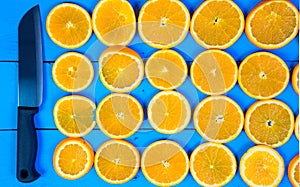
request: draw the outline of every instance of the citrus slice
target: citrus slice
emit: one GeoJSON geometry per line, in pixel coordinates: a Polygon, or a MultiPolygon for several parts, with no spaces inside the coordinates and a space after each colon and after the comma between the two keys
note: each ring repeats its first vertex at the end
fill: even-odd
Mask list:
{"type": "Polygon", "coordinates": [[[207,0],[202,3],[197,9],[194,13],[192,17],[190,29],[191,34],[195,41],[200,45],[205,48],[210,48],[225,49],[229,47],[235,43],[241,35],[244,29],[244,16],[240,8],[233,1],[229,0],[207,0]]]}
{"type": "Polygon", "coordinates": [[[192,82],[195,86],[198,89],[202,92],[208,95],[218,95],[223,94],[231,90],[237,82],[238,70],[236,63],[232,56],[227,53],[220,50],[206,50],[198,55],[194,60],[191,66],[190,75],[191,73],[191,78],[192,82]]]}
{"type": "Polygon", "coordinates": [[[288,168],[288,177],[290,181],[294,187],[299,187],[300,185],[300,165],[299,154],[295,156],[290,162],[288,168]]]}
{"type": "Polygon", "coordinates": [[[250,55],[243,60],[239,68],[238,81],[241,88],[247,95],[253,98],[260,99],[269,99],[278,96],[285,89],[288,84],[289,80],[289,70],[286,64],[282,59],[275,55],[271,53],[267,52],[258,52],[250,55]]]}
{"type": "Polygon", "coordinates": [[[61,133],[69,137],[79,137],[87,135],[91,130],[95,127],[96,123],[94,120],[94,112],[96,108],[95,103],[89,99],[85,97],[77,95],[72,95],[70,96],[66,96],[58,100],[55,105],[53,110],[54,120],[56,126],[61,133]]]}
{"type": "Polygon", "coordinates": [[[240,163],[240,174],[245,183],[250,186],[267,186],[269,187],[274,186],[278,186],[282,179],[284,174],[284,161],[280,154],[275,150],[267,146],[262,145],[258,145],[250,148],[242,157],[240,163]]]}
{"type": "Polygon", "coordinates": [[[157,48],[171,48],[177,45],[183,41],[186,36],[188,32],[190,20],[190,16],[189,12],[185,6],[181,1],[175,0],[149,0],[143,5],[140,11],[138,19],[138,28],[139,34],[142,40],[147,44],[152,47],[157,48]]]}
{"type": "Polygon", "coordinates": [[[294,131],[296,137],[299,141],[299,134],[300,136],[299,131],[299,114],[296,118],[295,122],[295,126],[294,131]]]}
{"type": "Polygon", "coordinates": [[[91,19],[89,13],[84,9],[78,5],[71,3],[63,3],[54,7],[49,13],[46,20],[46,29],[49,36],[52,41],[56,44],[63,48],[72,49],[80,47],[86,43],[90,37],[92,33],[92,28],[91,19]]]}
{"type": "Polygon", "coordinates": [[[140,156],[138,151],[133,145],[128,142],[124,140],[109,140],[101,145],[98,149],[95,155],[94,167],[99,177],[108,183],[113,184],[123,184],[127,182],[133,178],[137,173],[139,169],[140,160],[140,156]]]}
{"type": "Polygon", "coordinates": [[[57,59],[53,65],[52,72],[52,76],[55,83],[58,87],[65,91],[70,92],[78,92],[83,90],[87,88],[91,83],[93,79],[94,75],[94,71],[93,66],[90,60],[85,56],[79,53],[75,52],[67,52],[62,55],[57,59]]]}
{"type": "Polygon", "coordinates": [[[292,75],[292,84],[293,88],[298,95],[299,95],[299,64],[297,64],[294,69],[292,75]]]}
{"type": "Polygon", "coordinates": [[[271,1],[264,1],[258,4],[248,15],[246,20],[245,31],[248,38],[252,43],[258,47],[265,49],[275,49],[280,48],[284,46],[290,42],[298,33],[299,15],[297,8],[289,1],[277,1],[273,0],[271,1]]]}
{"type": "Polygon", "coordinates": [[[142,155],[141,164],[142,171],[147,180],[153,184],[159,186],[173,186],[180,183],[185,178],[188,173],[189,167],[189,160],[187,155],[184,149],[177,143],[173,141],[167,140],[161,140],[153,143],[148,146],[145,150],[142,155]]]}
{"type": "Polygon", "coordinates": [[[96,118],[98,126],[99,126],[100,130],[108,136],[115,139],[121,139],[129,137],[137,131],[141,125],[143,121],[143,109],[140,103],[133,97],[127,94],[121,94],[115,93],[107,96],[101,101],[97,108],[96,114],[96,118]]]}
{"type": "Polygon", "coordinates": [[[200,135],[205,139],[212,142],[221,143],[226,143],[233,140],[239,135],[243,128],[244,120],[244,115],[242,110],[238,104],[234,101],[228,97],[224,96],[210,96],[201,101],[197,106],[194,111],[193,120],[194,118],[194,124],[195,128],[200,135]]]}
{"type": "Polygon", "coordinates": [[[116,46],[112,46],[105,50],[101,55],[99,59],[99,69],[100,79],[106,88],[114,92],[128,92],[134,90],[141,82],[143,78],[144,74],[144,65],[142,60],[140,56],[136,52],[131,49],[126,47],[116,46]]]}
{"type": "Polygon", "coordinates": [[[244,128],[247,135],[254,143],[259,144],[263,144],[268,145],[272,147],[278,147],[286,143],[290,138],[293,132],[294,126],[294,117],[292,112],[290,108],[284,103],[278,100],[264,100],[262,101],[257,101],[250,107],[246,113],[245,120],[245,124],[244,128]]]}
{"type": "Polygon", "coordinates": [[[134,36],[136,31],[136,20],[134,11],[130,3],[126,0],[102,0],[95,6],[92,17],[92,21],[93,29],[98,39],[104,44],[108,46],[117,45],[122,45],[126,46],[130,43],[134,36]]]}
{"type": "Polygon", "coordinates": [[[81,138],[67,138],[63,140],[56,146],[53,157],[53,165],[55,170],[57,174],[63,178],[71,180],[74,180],[82,177],[89,172],[93,164],[94,157],[94,153],[92,148],[89,143],[81,138]]]}
{"type": "Polygon", "coordinates": [[[175,89],[182,85],[186,78],[187,74],[187,66],[185,61],[183,58],[180,54],[173,50],[159,50],[151,55],[147,61],[147,62],[145,66],[145,73],[147,78],[151,85],[158,89],[163,90],[170,90],[175,89]]]}
{"type": "Polygon", "coordinates": [[[154,129],[159,132],[165,134],[174,134],[179,132],[183,130],[188,124],[190,120],[191,116],[191,109],[188,101],[183,95],[178,92],[174,91],[162,91],[157,94],[153,97],[149,103],[148,108],[148,118],[149,122],[154,129]]]}
{"type": "Polygon", "coordinates": [[[212,143],[208,142],[200,145],[192,152],[190,159],[190,171],[193,177],[199,185],[204,186],[223,186],[230,182],[234,176],[236,172],[237,168],[237,163],[234,155],[229,148],[222,144],[212,143]]]}

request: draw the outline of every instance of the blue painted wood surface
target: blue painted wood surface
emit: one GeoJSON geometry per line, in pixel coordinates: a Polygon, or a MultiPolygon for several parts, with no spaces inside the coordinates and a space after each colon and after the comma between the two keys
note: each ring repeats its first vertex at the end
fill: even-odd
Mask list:
{"type": "MultiPolygon", "coordinates": [[[[70,181],[60,178],[54,171],[52,164],[52,156],[56,145],[65,137],[56,129],[52,115],[53,106],[58,99],[69,94],[59,89],[54,83],[51,76],[51,70],[53,61],[67,50],[55,45],[48,36],[45,29],[45,22],[48,12],[56,5],[65,1],[59,0],[29,0],[25,1],[12,0],[3,2],[0,11],[0,98],[1,102],[0,113],[0,135],[1,139],[0,144],[0,174],[1,186],[63,186],[67,185],[78,186],[111,186],[100,179],[93,168],[86,176],[78,180],[70,181]],[[42,175],[37,181],[26,185],[18,182],[16,178],[16,137],[18,90],[18,35],[17,30],[20,19],[28,10],[36,4],[40,5],[41,11],[43,32],[44,70],[44,92],[43,103],[38,114],[35,118],[38,134],[39,148],[37,158],[37,168],[42,175]]],[[[196,146],[204,141],[194,129],[192,120],[184,131],[175,135],[165,135],[155,132],[148,123],[146,115],[143,125],[139,131],[127,139],[137,147],[141,153],[145,147],[154,141],[161,139],[173,139],[182,145],[189,155],[196,146]]],[[[89,97],[97,104],[110,92],[104,87],[99,79],[97,71],[98,66],[97,61],[101,53],[106,47],[98,41],[94,34],[89,41],[79,49],[73,50],[86,54],[94,63],[95,77],[91,86],[79,94],[89,97]]],[[[293,67],[299,62],[299,35],[284,48],[270,51],[281,57],[287,64],[292,73],[293,67]]],[[[226,50],[231,54],[238,63],[251,53],[263,50],[256,47],[248,41],[244,33],[235,44],[226,50]]],[[[284,187],[291,186],[287,177],[287,167],[289,162],[299,151],[299,143],[294,134],[285,145],[276,149],[284,158],[286,167],[285,175],[280,185],[284,187]]],[[[189,66],[195,56],[204,50],[192,38],[189,34],[183,42],[174,49],[181,53],[189,66]]],[[[149,84],[146,78],[137,89],[130,93],[138,99],[146,110],[149,101],[158,91],[149,84]]],[[[254,145],[243,131],[234,141],[226,144],[234,153],[238,162],[247,149],[254,145]]],[[[177,90],[185,95],[189,101],[193,110],[199,102],[207,96],[195,89],[189,79],[177,90]]],[[[290,84],[278,98],[288,104],[296,116],[299,112],[299,98],[290,84]]],[[[255,100],[249,97],[236,85],[227,95],[235,100],[245,112],[255,100]]],[[[137,33],[134,39],[129,46],[140,54],[143,59],[147,59],[155,50],[143,43],[137,33]]],[[[91,133],[84,137],[92,145],[95,151],[108,138],[96,127],[91,133]]],[[[122,186],[134,187],[139,186],[152,186],[139,171],[135,178],[122,186]]],[[[246,17],[249,12],[260,0],[235,0],[246,17]]],[[[82,6],[91,14],[98,0],[70,0],[82,6]]],[[[192,14],[203,0],[182,0],[192,14]]],[[[189,173],[185,180],[177,186],[198,186],[189,173]]],[[[226,186],[246,186],[237,173],[234,179],[226,186]]],[[[146,0],[129,0],[137,14],[139,10],[146,0]]],[[[298,0],[291,1],[299,8],[298,0]]]]}

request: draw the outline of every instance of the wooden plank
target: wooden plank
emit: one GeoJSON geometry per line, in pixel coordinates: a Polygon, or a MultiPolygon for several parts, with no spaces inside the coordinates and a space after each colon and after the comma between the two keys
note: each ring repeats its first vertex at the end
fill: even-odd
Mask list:
{"type": "MultiPolygon", "coordinates": [[[[28,185],[31,186],[71,186],[110,186],[98,177],[93,167],[89,173],[82,178],[74,181],[70,181],[60,178],[55,172],[52,165],[52,156],[56,145],[65,137],[56,130],[43,130],[38,132],[38,149],[36,166],[41,175],[39,179],[28,185]]],[[[181,144],[189,155],[203,141],[199,135],[194,130],[186,130],[176,135],[163,135],[153,131],[140,131],[131,137],[126,139],[138,148],[141,154],[145,148],[151,143],[158,140],[165,139],[173,140],[181,144]]],[[[1,186],[21,186],[21,183],[18,182],[16,178],[16,131],[0,131],[0,136],[2,139],[0,146],[1,150],[5,150],[5,154],[0,154],[0,163],[1,167],[0,174],[1,186]]],[[[238,138],[226,145],[232,150],[236,157],[238,162],[247,149],[254,145],[246,136],[244,131],[238,138]]],[[[277,149],[284,158],[286,169],[289,162],[298,152],[298,142],[294,136],[283,146],[277,149]]],[[[84,137],[92,146],[95,152],[104,141],[109,139],[99,131],[94,130],[94,131],[85,137],[84,137]]],[[[139,171],[136,177],[127,183],[119,186],[123,187],[142,186],[148,187],[153,186],[144,177],[141,171],[139,171]]],[[[226,186],[246,186],[238,172],[232,181],[226,186]]],[[[198,186],[189,173],[187,178],[177,186],[181,187],[188,186],[198,186]]],[[[291,186],[287,176],[287,171],[285,171],[285,175],[280,185],[281,187],[291,186]]]]}
{"type": "MultiPolygon", "coordinates": [[[[0,114],[0,118],[3,119],[0,129],[16,129],[18,96],[18,86],[18,70],[17,63],[0,63],[0,88],[6,88],[4,92],[0,92],[0,99],[6,108],[2,108],[0,114]]],[[[44,79],[43,102],[40,108],[40,112],[35,117],[37,128],[56,128],[53,120],[52,111],[57,100],[64,96],[72,94],[63,91],[54,84],[51,73],[53,64],[49,63],[44,63],[44,79]]],[[[150,100],[159,90],[152,87],[146,79],[144,79],[139,87],[130,93],[132,95],[137,98],[144,108],[145,118],[142,128],[151,128],[147,120],[146,109],[150,100]]],[[[98,63],[93,63],[95,72],[95,76],[91,85],[85,90],[77,94],[86,96],[91,99],[97,104],[107,95],[112,93],[104,87],[99,78],[98,73],[98,63]]],[[[191,82],[190,78],[187,78],[183,85],[176,90],[180,92],[187,98],[193,111],[197,105],[206,95],[198,91],[191,82]]],[[[276,98],[283,101],[291,107],[295,115],[298,114],[299,108],[298,104],[299,100],[298,96],[294,91],[290,82],[289,84],[282,94],[281,94],[276,98]]],[[[226,94],[237,102],[245,112],[255,100],[246,95],[237,84],[233,89],[226,94]]],[[[295,66],[297,62],[287,62],[287,64],[291,70],[295,66]]],[[[193,128],[192,120],[187,128],[193,128]]]]}
{"type": "MultiPolygon", "coordinates": [[[[45,25],[46,18],[50,10],[56,5],[65,1],[62,0],[54,0],[50,1],[36,0],[21,1],[15,0],[3,1],[4,5],[0,7],[0,30],[1,28],[0,37],[1,42],[0,45],[0,61],[18,61],[18,36],[17,31],[19,22],[23,15],[32,7],[37,4],[39,4],[41,9],[43,45],[44,53],[44,61],[53,61],[60,55],[68,50],[62,48],[53,43],[46,32],[45,25]]],[[[250,43],[244,33],[239,40],[232,46],[226,50],[233,55],[236,60],[240,61],[251,53],[262,50],[250,43]]],[[[200,52],[205,50],[195,42],[189,34],[186,39],[174,49],[181,53],[186,60],[191,60],[200,52]]],[[[93,34],[89,41],[82,47],[74,51],[85,53],[92,61],[97,61],[102,50],[106,48],[105,46],[98,41],[94,34],[93,34]]],[[[298,60],[299,56],[298,52],[294,52],[299,50],[298,41],[299,37],[297,37],[289,45],[277,50],[272,50],[272,52],[278,55],[285,60],[290,61],[298,60]]],[[[156,50],[143,43],[137,33],[135,39],[128,46],[136,50],[142,56],[143,60],[147,58],[156,50]]],[[[251,9],[260,1],[258,0],[248,1],[238,0],[236,2],[244,13],[245,17],[251,9]]],[[[79,0],[73,0],[72,2],[76,3],[82,6],[91,14],[98,0],[83,1],[79,0]]],[[[187,7],[192,15],[193,12],[202,1],[192,0],[181,0],[187,7]]],[[[130,2],[134,8],[137,16],[141,7],[146,0],[130,0],[130,2]]],[[[296,0],[291,0],[298,8],[300,3],[296,0]]]]}

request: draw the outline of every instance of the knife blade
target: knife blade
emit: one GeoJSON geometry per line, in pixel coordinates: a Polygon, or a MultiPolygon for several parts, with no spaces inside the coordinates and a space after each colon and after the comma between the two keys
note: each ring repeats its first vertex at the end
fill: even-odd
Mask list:
{"type": "Polygon", "coordinates": [[[19,58],[19,94],[18,117],[17,144],[17,179],[21,182],[31,182],[39,178],[40,174],[36,171],[35,164],[37,149],[37,137],[35,129],[34,115],[37,113],[42,102],[43,78],[43,73],[42,66],[43,64],[42,55],[41,23],[39,6],[37,5],[29,10],[20,21],[18,30],[19,58]]]}

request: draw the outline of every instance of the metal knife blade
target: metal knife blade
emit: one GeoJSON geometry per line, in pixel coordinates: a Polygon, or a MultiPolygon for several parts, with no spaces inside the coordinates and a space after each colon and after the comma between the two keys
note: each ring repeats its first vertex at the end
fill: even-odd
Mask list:
{"type": "Polygon", "coordinates": [[[34,116],[38,111],[38,107],[42,104],[43,74],[42,46],[41,31],[41,23],[39,6],[37,5],[29,10],[20,21],[18,30],[19,48],[19,95],[18,118],[18,123],[17,168],[17,177],[20,182],[31,182],[37,179],[40,175],[35,168],[35,164],[37,148],[37,139],[34,121],[34,116]]]}

